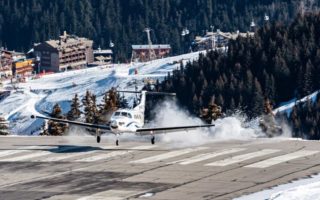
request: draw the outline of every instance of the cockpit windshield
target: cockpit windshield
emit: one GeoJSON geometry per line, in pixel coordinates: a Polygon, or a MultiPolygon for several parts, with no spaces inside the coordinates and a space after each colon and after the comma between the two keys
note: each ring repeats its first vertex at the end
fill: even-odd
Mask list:
{"type": "Polygon", "coordinates": [[[114,116],[119,116],[123,117],[132,118],[132,115],[130,113],[124,112],[116,112],[115,111],[114,116]]]}

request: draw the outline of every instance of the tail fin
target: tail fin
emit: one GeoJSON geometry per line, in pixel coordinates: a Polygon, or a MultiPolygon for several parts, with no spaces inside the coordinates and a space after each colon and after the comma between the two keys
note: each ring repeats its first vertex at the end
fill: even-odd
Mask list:
{"type": "Polygon", "coordinates": [[[161,95],[172,96],[176,96],[176,94],[174,93],[158,92],[152,92],[146,91],[142,90],[144,91],[118,91],[116,92],[129,93],[141,93],[141,97],[140,102],[135,108],[134,106],[134,110],[138,111],[144,114],[146,101],[146,97],[147,93],[149,95],[161,95]]]}
{"type": "Polygon", "coordinates": [[[146,99],[146,95],[147,91],[141,91],[141,96],[140,103],[133,109],[140,112],[144,114],[145,110],[146,99]]]}

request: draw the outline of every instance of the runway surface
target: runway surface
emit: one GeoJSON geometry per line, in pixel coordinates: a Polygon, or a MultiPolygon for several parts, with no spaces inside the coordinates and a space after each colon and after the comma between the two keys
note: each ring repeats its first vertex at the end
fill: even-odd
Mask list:
{"type": "Polygon", "coordinates": [[[104,137],[101,144],[95,144],[95,137],[0,137],[0,199],[10,200],[21,199],[27,200],[31,199],[62,200],[74,199],[79,200],[91,200],[150,199],[154,200],[175,199],[230,199],[302,178],[320,172],[320,143],[316,141],[307,141],[283,139],[260,139],[241,141],[215,141],[199,146],[194,146],[179,148],[173,144],[157,142],[154,146],[147,142],[121,142],[119,147],[114,145],[114,141],[105,141],[104,137]]]}

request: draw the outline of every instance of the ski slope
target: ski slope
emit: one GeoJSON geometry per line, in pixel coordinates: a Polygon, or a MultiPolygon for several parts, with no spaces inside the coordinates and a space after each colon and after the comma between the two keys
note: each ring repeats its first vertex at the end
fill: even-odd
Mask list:
{"type": "MultiPolygon", "coordinates": [[[[30,119],[31,114],[42,115],[47,112],[51,112],[52,108],[55,103],[59,103],[62,108],[63,112],[68,112],[70,108],[70,102],[76,93],[81,99],[88,90],[97,96],[97,104],[101,101],[105,92],[114,87],[123,90],[135,90],[136,85],[140,90],[144,85],[144,79],[149,78],[162,80],[167,74],[180,66],[181,61],[184,65],[189,61],[198,59],[200,53],[206,53],[204,52],[197,52],[155,60],[147,63],[127,64],[115,64],[111,66],[102,66],[73,71],[66,72],[47,75],[35,80],[30,80],[25,83],[20,83],[18,91],[12,91],[10,96],[0,102],[0,114],[10,121],[10,129],[13,134],[22,135],[28,135],[38,130],[44,121],[30,119]],[[131,72],[138,71],[138,75],[131,72]]],[[[10,83],[5,83],[3,88],[11,88],[10,83]]]]}

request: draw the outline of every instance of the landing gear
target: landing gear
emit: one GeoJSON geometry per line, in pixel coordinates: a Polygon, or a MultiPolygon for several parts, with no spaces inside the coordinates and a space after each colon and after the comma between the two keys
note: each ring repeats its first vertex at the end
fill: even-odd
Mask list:
{"type": "Polygon", "coordinates": [[[151,139],[151,144],[154,145],[155,143],[155,137],[153,135],[151,139]]]}
{"type": "Polygon", "coordinates": [[[101,139],[101,134],[99,129],[96,129],[96,135],[97,143],[100,143],[101,139]]]}
{"type": "Polygon", "coordinates": [[[117,138],[116,142],[116,146],[119,146],[119,140],[117,138]]]}

